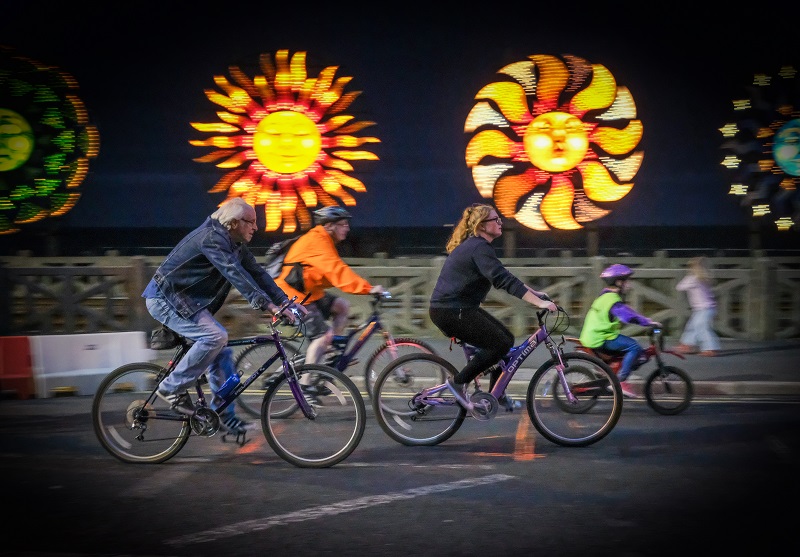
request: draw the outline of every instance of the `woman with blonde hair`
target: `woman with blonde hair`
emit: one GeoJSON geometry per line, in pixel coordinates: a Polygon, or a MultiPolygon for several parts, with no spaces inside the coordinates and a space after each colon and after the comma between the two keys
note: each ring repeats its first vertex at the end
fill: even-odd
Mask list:
{"type": "Polygon", "coordinates": [[[676,286],[676,290],[686,292],[692,313],[684,328],[677,350],[687,354],[697,353],[699,347],[701,356],[716,356],[720,347],[720,341],[713,329],[713,321],[716,314],[716,300],[712,288],[713,283],[706,258],[701,256],[690,259],[688,266],[688,272],[676,286]]]}
{"type": "MultiPolygon", "coordinates": [[[[433,323],[448,337],[455,337],[477,348],[476,354],[458,374],[447,380],[448,386],[460,404],[472,412],[473,408],[466,391],[467,385],[476,377],[498,362],[514,346],[514,336],[502,323],[480,306],[492,287],[502,290],[539,308],[555,312],[557,308],[544,292],[539,292],[528,286],[506,269],[498,258],[490,243],[502,235],[502,220],[493,206],[482,204],[474,204],[464,210],[446,245],[447,255],[430,300],[429,315],[433,323]]],[[[491,375],[490,390],[499,376],[499,371],[491,375]]],[[[514,406],[507,400],[501,400],[511,410],[514,406]]]]}

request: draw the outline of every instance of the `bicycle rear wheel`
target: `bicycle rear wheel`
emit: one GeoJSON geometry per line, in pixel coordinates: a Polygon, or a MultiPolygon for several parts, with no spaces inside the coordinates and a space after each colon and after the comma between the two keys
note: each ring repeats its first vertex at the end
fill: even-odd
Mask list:
{"type": "Polygon", "coordinates": [[[679,368],[671,366],[664,366],[663,369],[656,369],[647,379],[644,386],[644,393],[648,405],[657,412],[664,415],[673,415],[683,412],[690,404],[693,397],[693,384],[691,379],[685,371],[679,368]]]}
{"type": "MultiPolygon", "coordinates": [[[[236,401],[237,406],[253,417],[260,417],[261,408],[265,393],[270,381],[278,378],[282,372],[282,361],[278,359],[266,370],[244,391],[240,394],[236,401]]],[[[276,351],[275,344],[271,341],[267,343],[251,345],[238,353],[233,360],[236,371],[242,379],[246,379],[266,362],[276,351]]],[[[294,345],[282,341],[287,357],[297,365],[302,364],[305,358],[294,345]]]]}
{"type": "Polygon", "coordinates": [[[412,353],[401,357],[386,366],[376,379],[373,392],[372,403],[376,419],[380,426],[389,437],[402,444],[411,446],[436,445],[450,438],[461,427],[466,415],[466,410],[456,402],[452,394],[447,388],[438,393],[432,393],[429,399],[415,402],[414,398],[424,389],[442,385],[447,377],[453,376],[457,371],[451,363],[436,354],[412,353]],[[396,380],[402,376],[403,381],[396,380]]]}
{"type": "Polygon", "coordinates": [[[615,426],[622,412],[623,396],[618,379],[609,366],[596,358],[580,352],[562,354],[566,368],[564,372],[567,383],[568,391],[561,382],[555,361],[551,359],[544,363],[534,374],[528,386],[526,401],[529,416],[538,432],[551,441],[561,446],[578,447],[591,445],[606,436],[615,426]],[[572,398],[566,395],[571,392],[572,398]]]}
{"type": "MultiPolygon", "coordinates": [[[[392,343],[386,342],[377,348],[368,361],[365,367],[364,373],[365,387],[367,397],[371,398],[375,382],[380,372],[390,363],[407,354],[422,353],[434,354],[435,350],[430,345],[423,341],[412,338],[395,338],[392,343]]],[[[394,379],[402,382],[405,378],[398,376],[394,379]]],[[[445,382],[446,376],[443,376],[441,382],[445,382]]],[[[403,368],[396,368],[400,370],[403,368]]]]}
{"type": "Polygon", "coordinates": [[[158,376],[163,368],[155,364],[146,362],[124,365],[110,372],[100,383],[93,400],[91,413],[95,433],[102,446],[112,455],[122,461],[132,463],[159,463],[167,460],[179,452],[190,438],[191,430],[189,419],[172,411],[169,404],[156,397],[150,402],[146,402],[155,389],[158,376]]]}
{"type": "Polygon", "coordinates": [[[287,414],[287,409],[292,407],[299,410],[298,402],[295,398],[287,378],[283,375],[268,387],[261,410],[261,419],[263,432],[269,444],[278,456],[296,466],[303,468],[323,468],[333,466],[348,457],[359,444],[364,432],[366,423],[366,410],[363,398],[354,382],[343,373],[331,367],[319,364],[308,364],[294,367],[300,384],[312,384],[318,387],[313,395],[305,395],[316,415],[312,418],[306,417],[302,411],[293,411],[287,414]]]}

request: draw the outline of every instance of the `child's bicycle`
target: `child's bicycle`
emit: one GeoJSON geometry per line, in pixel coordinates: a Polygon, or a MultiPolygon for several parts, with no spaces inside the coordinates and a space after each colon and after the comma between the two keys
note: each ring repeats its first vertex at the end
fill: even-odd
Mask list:
{"type": "MultiPolygon", "coordinates": [[[[605,437],[616,425],[622,410],[623,396],[619,381],[609,366],[596,357],[580,352],[563,353],[564,337],[558,343],[550,336],[567,330],[569,318],[560,306],[551,331],[546,322],[547,310],[537,311],[539,329],[518,346],[513,347],[499,363],[501,375],[490,392],[476,391],[469,397],[474,406],[472,415],[478,420],[488,420],[495,416],[511,380],[527,357],[542,343],[547,347],[552,357],[535,371],[527,387],[526,404],[529,416],[537,430],[547,439],[562,446],[587,446],[605,437]]],[[[381,427],[391,438],[405,445],[436,445],[448,439],[460,428],[468,412],[455,398],[444,381],[458,372],[449,361],[435,354],[411,354],[403,357],[388,365],[377,378],[374,389],[372,403],[376,418],[381,427]],[[401,368],[408,381],[403,384],[392,379],[401,368]]],[[[474,353],[474,347],[461,343],[467,359],[474,353]]]]}
{"type": "MultiPolygon", "coordinates": [[[[647,404],[658,413],[665,415],[673,415],[683,412],[691,403],[694,391],[692,380],[686,372],[680,368],[674,366],[664,365],[663,354],[670,354],[682,359],[686,359],[680,352],[665,348],[661,328],[648,327],[648,333],[650,345],[643,350],[644,357],[640,367],[655,357],[656,368],[646,377],[643,390],[647,404]]],[[[609,365],[616,375],[619,371],[622,361],[622,356],[608,354],[583,346],[578,338],[570,337],[566,340],[576,344],[575,349],[600,358],[609,365]]]]}
{"type": "MultiPolygon", "coordinates": [[[[270,321],[271,335],[229,340],[228,346],[252,345],[270,348],[271,352],[250,376],[238,383],[225,398],[225,403],[215,410],[211,409],[202,388],[207,381],[204,374],[197,380],[193,414],[187,415],[177,412],[155,394],[158,385],[172,371],[192,344],[182,336],[172,358],[165,368],[150,362],[127,364],[113,371],[100,383],[93,401],[92,416],[95,432],[102,446],[113,456],[125,462],[136,463],[161,463],[176,455],[185,445],[192,434],[202,437],[212,437],[221,427],[219,414],[227,407],[276,362],[280,362],[281,372],[263,394],[260,412],[262,430],[270,446],[281,458],[298,467],[325,468],[339,463],[354,451],[363,436],[366,420],[365,404],[357,386],[345,374],[328,366],[316,364],[296,365],[289,360],[282,344],[279,326],[284,318],[275,318],[270,321]],[[313,400],[306,399],[300,388],[301,382],[306,375],[311,375],[309,382],[324,388],[313,400]]],[[[236,442],[242,446],[246,441],[245,432],[236,434],[236,442]]],[[[279,315],[293,300],[280,308],[279,315]]]]}
{"type": "MultiPolygon", "coordinates": [[[[435,350],[426,342],[419,339],[407,337],[394,337],[381,320],[380,315],[383,302],[392,298],[389,292],[371,294],[371,312],[364,322],[340,336],[334,336],[331,348],[324,363],[343,372],[358,363],[357,355],[375,333],[380,333],[383,337],[383,343],[372,353],[363,369],[366,395],[370,397],[378,373],[389,363],[406,354],[419,353],[435,354],[435,350]]],[[[238,406],[255,417],[260,413],[260,401],[271,379],[271,375],[267,372],[262,379],[254,383],[240,399],[238,406]]],[[[259,345],[247,347],[235,357],[235,368],[240,375],[250,373],[264,361],[266,348],[259,345]]],[[[303,338],[297,345],[294,341],[300,334],[283,338],[283,345],[288,357],[297,364],[304,363],[304,353],[301,353],[303,338]]],[[[394,380],[405,381],[400,369],[394,380]]],[[[315,388],[311,387],[306,390],[313,396],[315,388]]],[[[280,366],[273,371],[280,372],[280,366]]]]}

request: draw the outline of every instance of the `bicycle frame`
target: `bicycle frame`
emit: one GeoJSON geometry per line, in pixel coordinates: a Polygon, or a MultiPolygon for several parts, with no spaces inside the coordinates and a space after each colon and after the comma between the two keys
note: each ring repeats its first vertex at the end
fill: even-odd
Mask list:
{"type": "MultiPolygon", "coordinates": [[[[556,365],[558,376],[569,402],[573,404],[576,400],[569,386],[564,372],[566,368],[560,347],[552,339],[544,321],[547,310],[536,312],[540,327],[519,345],[512,348],[496,365],[500,367],[501,374],[489,394],[498,399],[502,396],[515,374],[530,354],[539,346],[543,344],[547,347],[556,365]]],[[[424,401],[425,405],[453,404],[452,400],[447,402],[434,396],[446,390],[447,386],[443,384],[425,389],[416,397],[415,401],[424,401]]],[[[468,360],[475,354],[475,347],[461,342],[465,356],[468,360]]],[[[491,371],[494,366],[487,371],[491,371]]]]}
{"type": "Polygon", "coordinates": [[[340,371],[344,371],[355,360],[355,356],[376,332],[381,332],[388,343],[392,337],[390,333],[383,325],[380,319],[378,308],[379,301],[372,302],[373,308],[371,315],[359,326],[347,334],[347,345],[350,349],[345,349],[330,365],[340,371]],[[351,341],[358,334],[358,339],[350,346],[351,341]]]}
{"type": "MultiPolygon", "coordinates": [[[[300,386],[294,371],[293,365],[287,357],[281,339],[281,335],[277,327],[278,320],[272,320],[270,324],[271,331],[270,335],[265,335],[229,340],[225,347],[231,347],[261,344],[273,344],[276,348],[275,353],[247,378],[241,381],[227,396],[223,404],[214,410],[218,415],[226,408],[277,360],[281,359],[284,374],[287,378],[290,389],[305,417],[312,419],[316,416],[316,412],[302,394],[300,386]]],[[[155,393],[163,378],[171,373],[179,361],[185,356],[191,344],[182,336],[180,343],[168,364],[165,368],[164,373],[159,375],[156,386],[148,399],[148,403],[157,397],[155,393]]],[[[200,408],[207,408],[208,404],[202,386],[208,380],[203,373],[197,381],[195,386],[200,408]]],[[[167,415],[159,415],[158,418],[183,420],[184,418],[171,413],[167,415]]]]}
{"type": "MultiPolygon", "coordinates": [[[[649,329],[648,335],[650,344],[644,348],[642,353],[644,357],[643,361],[639,364],[638,369],[647,364],[651,359],[655,358],[658,368],[663,369],[665,364],[662,358],[663,354],[669,354],[677,357],[682,360],[686,359],[684,355],[676,351],[663,348],[663,337],[660,329],[649,329]]],[[[578,338],[570,337],[567,340],[576,344],[576,350],[598,357],[607,364],[617,375],[622,363],[623,356],[604,352],[594,348],[590,348],[583,346],[578,338]]]]}

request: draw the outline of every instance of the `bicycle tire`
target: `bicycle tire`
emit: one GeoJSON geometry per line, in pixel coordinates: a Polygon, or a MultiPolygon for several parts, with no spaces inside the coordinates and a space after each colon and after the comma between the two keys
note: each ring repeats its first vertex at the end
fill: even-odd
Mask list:
{"type": "Polygon", "coordinates": [[[445,378],[454,376],[457,372],[456,368],[447,360],[436,354],[412,353],[401,357],[386,366],[377,377],[372,398],[372,405],[376,419],[382,429],[389,437],[402,444],[410,446],[430,446],[439,444],[453,436],[463,423],[467,412],[455,399],[450,391],[446,389],[435,395],[435,404],[414,404],[412,400],[422,389],[442,385],[442,374],[445,378]],[[400,367],[409,381],[399,382],[394,380],[400,367]]]}
{"type": "MultiPolygon", "coordinates": [[[[279,377],[282,372],[282,362],[279,358],[272,364],[271,368],[267,370],[237,397],[235,404],[245,412],[256,418],[260,417],[262,403],[270,380],[279,377]]],[[[276,346],[271,342],[249,346],[237,354],[234,359],[234,368],[241,378],[245,379],[258,369],[275,353],[276,346]]],[[[282,341],[284,349],[288,358],[298,365],[304,363],[305,355],[300,353],[294,345],[288,342],[282,341]]],[[[291,412],[288,407],[284,412],[291,412]]]]}
{"type": "MultiPolygon", "coordinates": [[[[364,381],[366,396],[371,399],[375,381],[379,373],[391,362],[406,354],[413,353],[425,353],[434,354],[436,353],[432,346],[421,340],[408,337],[394,338],[392,342],[386,341],[376,349],[369,359],[364,369],[364,381]]],[[[447,378],[442,377],[442,382],[447,378]]]]}
{"type": "Polygon", "coordinates": [[[573,404],[576,411],[564,411],[565,405],[571,404],[566,399],[560,400],[554,394],[564,397],[566,393],[560,384],[556,363],[552,358],[540,366],[533,376],[528,386],[526,401],[529,417],[538,432],[553,443],[568,447],[582,447],[590,445],[602,439],[612,431],[619,419],[623,405],[623,396],[619,380],[608,365],[597,358],[581,352],[572,352],[561,355],[566,367],[565,374],[572,367],[579,369],[582,374],[590,374],[591,380],[590,384],[580,383],[571,384],[571,390],[577,399],[573,404]]]}
{"type": "Polygon", "coordinates": [[[192,431],[188,419],[172,411],[169,404],[157,397],[150,403],[146,403],[156,386],[157,377],[164,371],[161,366],[148,362],[125,364],[112,371],[100,382],[93,400],[91,413],[95,433],[101,445],[112,455],[123,462],[134,463],[161,463],[176,455],[186,444],[192,431]]]}
{"type": "Polygon", "coordinates": [[[356,449],[364,434],[366,422],[366,410],[364,401],[356,384],[345,374],[329,366],[318,364],[306,364],[295,367],[295,374],[300,383],[307,383],[303,379],[311,373],[314,377],[308,382],[325,386],[329,392],[315,395],[313,407],[317,414],[312,420],[299,411],[295,411],[286,416],[285,409],[290,406],[299,407],[290,386],[289,381],[285,375],[269,386],[265,395],[261,411],[262,430],[269,444],[279,457],[300,468],[327,468],[344,460],[356,449]]]}
{"type": "Polygon", "coordinates": [[[663,366],[663,369],[656,369],[646,380],[644,387],[644,392],[647,404],[658,413],[664,415],[676,415],[687,409],[692,401],[694,392],[693,383],[688,374],[682,369],[672,366],[663,366]]]}

